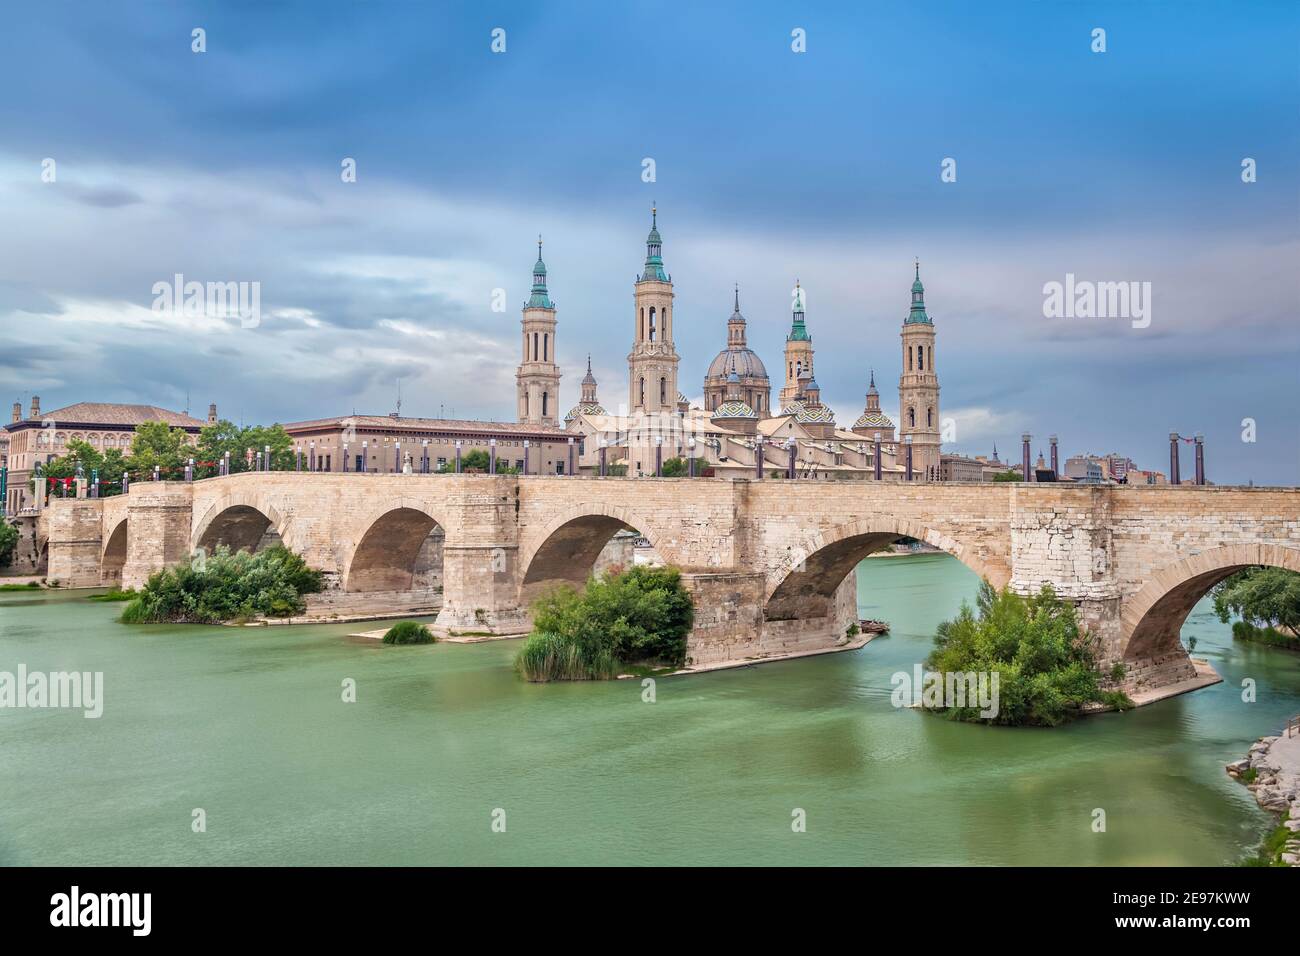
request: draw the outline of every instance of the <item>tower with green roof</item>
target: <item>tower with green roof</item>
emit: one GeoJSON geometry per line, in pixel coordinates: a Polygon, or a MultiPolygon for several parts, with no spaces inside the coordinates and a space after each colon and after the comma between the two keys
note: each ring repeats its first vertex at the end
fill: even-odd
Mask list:
{"type": "Polygon", "coordinates": [[[779,402],[783,409],[799,399],[801,390],[800,379],[804,372],[812,373],[814,351],[811,337],[805,323],[805,302],[804,293],[797,279],[793,294],[791,331],[787,336],[785,350],[785,384],[779,395],[779,402]]]}
{"type": "Polygon", "coordinates": [[[898,428],[899,440],[911,436],[914,475],[920,480],[938,480],[940,475],[941,449],[941,433],[939,396],[940,388],[935,365],[935,327],[926,309],[918,259],[915,266],[909,311],[903,322],[901,333],[902,355],[902,372],[899,385],[900,417],[898,428]]]}
{"type": "Polygon", "coordinates": [[[676,414],[678,410],[677,372],[679,360],[673,341],[674,310],[673,305],[674,294],[671,277],[664,269],[661,237],[657,227],[657,208],[652,205],[652,227],[646,239],[646,256],[643,270],[637,277],[634,288],[634,341],[628,357],[629,373],[629,409],[633,412],[676,414]]]}
{"type": "Polygon", "coordinates": [[[556,359],[556,310],[547,289],[547,270],[542,257],[542,240],[539,235],[537,260],[533,268],[533,280],[530,296],[523,308],[521,323],[523,339],[522,359],[517,371],[517,416],[520,423],[556,425],[558,416],[557,407],[561,374],[556,359]]]}

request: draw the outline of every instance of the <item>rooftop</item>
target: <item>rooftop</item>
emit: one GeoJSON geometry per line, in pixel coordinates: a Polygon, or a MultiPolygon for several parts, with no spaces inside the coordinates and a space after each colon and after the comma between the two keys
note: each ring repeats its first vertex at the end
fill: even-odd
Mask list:
{"type": "Polygon", "coordinates": [[[556,426],[509,422],[409,417],[398,417],[391,415],[348,415],[308,421],[285,423],[283,427],[289,433],[319,430],[353,428],[371,431],[411,431],[457,433],[495,433],[511,435],[533,435],[566,439],[570,433],[556,426]]]}
{"type": "Polygon", "coordinates": [[[181,412],[177,412],[150,405],[85,402],[81,402],[59,408],[41,412],[38,418],[27,418],[20,422],[8,425],[9,430],[24,424],[38,426],[47,421],[53,420],[57,427],[75,427],[79,425],[102,425],[120,427],[134,427],[146,422],[161,421],[171,426],[193,429],[205,426],[206,422],[181,412]]]}

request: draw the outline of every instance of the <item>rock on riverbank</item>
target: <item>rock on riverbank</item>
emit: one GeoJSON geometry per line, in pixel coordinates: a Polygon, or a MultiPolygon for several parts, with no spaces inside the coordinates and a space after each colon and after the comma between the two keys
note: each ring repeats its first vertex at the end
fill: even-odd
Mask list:
{"type": "Polygon", "coordinates": [[[1259,739],[1250,749],[1246,758],[1228,764],[1226,768],[1229,775],[1247,785],[1262,808],[1280,814],[1284,826],[1294,835],[1288,839],[1282,854],[1282,861],[1291,866],[1300,866],[1300,734],[1291,723],[1291,735],[1266,736],[1259,739]]]}

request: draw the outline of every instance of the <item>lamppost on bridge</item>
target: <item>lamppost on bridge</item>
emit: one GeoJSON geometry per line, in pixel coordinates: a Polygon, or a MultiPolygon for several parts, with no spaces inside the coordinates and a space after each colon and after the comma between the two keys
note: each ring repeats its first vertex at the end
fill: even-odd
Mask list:
{"type": "Polygon", "coordinates": [[[395,442],[395,463],[394,470],[397,474],[402,472],[401,444],[400,440],[395,442]]]}
{"type": "Polygon", "coordinates": [[[656,477],[662,477],[662,436],[655,436],[655,453],[656,457],[655,470],[656,477]]]}
{"type": "Polygon", "coordinates": [[[188,458],[185,470],[185,481],[190,484],[193,481],[195,460],[192,458],[188,458]]]}
{"type": "Polygon", "coordinates": [[[342,463],[342,469],[343,473],[347,473],[349,470],[349,444],[345,441],[342,445],[342,454],[343,458],[342,463]]]}
{"type": "Polygon", "coordinates": [[[1195,483],[1199,486],[1205,485],[1204,450],[1204,437],[1202,433],[1195,434],[1195,483]]]}
{"type": "Polygon", "coordinates": [[[314,472],[317,470],[316,452],[314,440],[309,442],[309,471],[314,472]]]}
{"type": "Polygon", "coordinates": [[[524,439],[523,442],[523,475],[527,476],[529,473],[529,455],[530,443],[528,439],[524,439]]]}
{"type": "Polygon", "coordinates": [[[455,473],[458,474],[461,472],[462,454],[462,440],[458,439],[455,442],[455,473]]]}
{"type": "Polygon", "coordinates": [[[489,468],[489,473],[495,476],[496,472],[497,446],[497,441],[494,437],[489,440],[489,451],[490,455],[489,468]]]}
{"type": "Polygon", "coordinates": [[[125,469],[122,474],[122,479],[123,495],[129,492],[129,474],[125,469]]]}
{"type": "Polygon", "coordinates": [[[762,436],[757,436],[755,440],[755,477],[760,480],[763,478],[764,455],[764,441],[762,436]]]}
{"type": "Polygon", "coordinates": [[[1031,481],[1031,454],[1030,449],[1031,437],[1030,433],[1022,433],[1022,481],[1031,481]]]}
{"type": "Polygon", "coordinates": [[[301,472],[302,470],[303,457],[301,445],[299,444],[295,446],[295,472],[301,472]]]}
{"type": "Polygon", "coordinates": [[[430,462],[428,449],[429,443],[428,439],[422,439],[422,454],[421,473],[426,474],[430,473],[430,462]]]}
{"type": "Polygon", "coordinates": [[[905,450],[905,480],[909,482],[913,481],[913,447],[912,438],[911,434],[904,436],[905,450]]]}
{"type": "Polygon", "coordinates": [[[568,449],[568,473],[571,477],[576,475],[575,464],[575,441],[574,437],[570,436],[567,441],[568,449]]]}
{"type": "Polygon", "coordinates": [[[1058,436],[1054,434],[1049,436],[1050,450],[1050,465],[1054,478],[1059,479],[1058,448],[1058,436]]]}
{"type": "Polygon", "coordinates": [[[272,460],[271,455],[271,447],[268,445],[264,446],[265,454],[264,460],[265,464],[265,470],[268,472],[272,470],[271,464],[272,460]]]}
{"type": "Polygon", "coordinates": [[[688,477],[695,478],[695,457],[696,441],[693,435],[688,438],[687,446],[688,462],[688,477]]]}
{"type": "Polygon", "coordinates": [[[882,435],[880,431],[874,432],[874,443],[873,447],[874,459],[873,477],[875,481],[882,481],[882,461],[881,457],[882,449],[882,435]]]}
{"type": "Polygon", "coordinates": [[[792,435],[785,440],[785,446],[787,453],[787,479],[792,480],[796,479],[797,469],[797,443],[792,435]]]}
{"type": "Polygon", "coordinates": [[[607,473],[607,452],[608,444],[606,438],[602,437],[599,440],[599,473],[601,477],[605,477],[607,473]]]}
{"type": "Polygon", "coordinates": [[[1169,480],[1171,484],[1176,485],[1181,484],[1180,472],[1179,449],[1179,436],[1177,432],[1171,431],[1169,436],[1170,440],[1170,469],[1169,480]]]}
{"type": "Polygon", "coordinates": [[[363,440],[362,445],[362,467],[358,470],[364,473],[369,471],[368,440],[363,440]]]}

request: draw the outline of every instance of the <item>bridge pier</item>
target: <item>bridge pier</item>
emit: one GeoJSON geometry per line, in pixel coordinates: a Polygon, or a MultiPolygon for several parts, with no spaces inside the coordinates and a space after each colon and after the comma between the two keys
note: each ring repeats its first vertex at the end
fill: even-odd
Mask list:
{"type": "Polygon", "coordinates": [[[98,499],[55,499],[46,510],[49,539],[49,553],[47,578],[65,587],[98,587],[101,582],[100,570],[103,532],[102,501],[98,499]]]}
{"type": "Polygon", "coordinates": [[[474,546],[443,546],[443,603],[434,625],[435,630],[445,634],[453,631],[499,635],[524,634],[530,629],[529,614],[518,604],[518,547],[513,544],[485,544],[474,546]]]}
{"type": "Polygon", "coordinates": [[[161,482],[136,482],[131,485],[126,511],[129,528],[126,559],[122,571],[122,588],[141,588],[153,573],[189,559],[191,552],[191,530],[193,495],[192,483],[161,482]]]}

